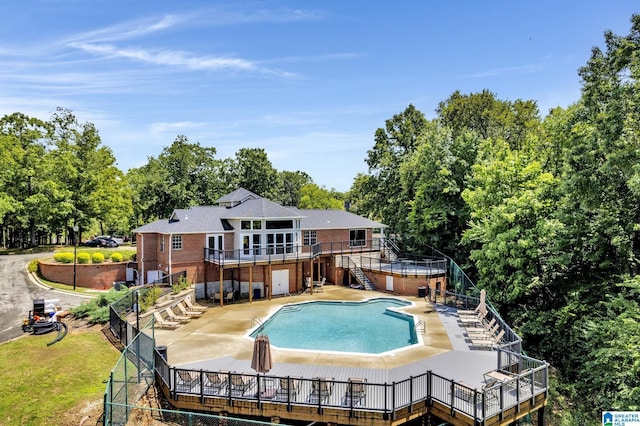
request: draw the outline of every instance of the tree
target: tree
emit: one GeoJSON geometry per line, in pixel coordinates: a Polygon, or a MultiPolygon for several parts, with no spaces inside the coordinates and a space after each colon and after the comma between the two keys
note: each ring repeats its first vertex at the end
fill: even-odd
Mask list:
{"type": "Polygon", "coordinates": [[[226,164],[227,182],[231,188],[236,189],[240,187],[244,188],[260,196],[268,198],[277,198],[277,171],[272,165],[264,149],[260,148],[243,148],[235,153],[235,159],[228,159],[226,164]]]}
{"type": "MultiPolygon", "coordinates": [[[[367,216],[376,217],[390,225],[392,231],[401,235],[408,231],[408,203],[413,199],[414,193],[403,190],[400,173],[400,166],[415,150],[419,143],[419,137],[427,125],[427,121],[423,114],[410,104],[402,113],[394,115],[391,119],[386,120],[385,127],[376,130],[374,147],[367,152],[367,162],[369,169],[370,177],[367,182],[373,200],[368,206],[373,210],[365,212],[367,216]]],[[[359,208],[365,208],[362,204],[359,208]]]]}
{"type": "MultiPolygon", "coordinates": [[[[37,245],[36,230],[37,223],[45,217],[50,201],[43,192],[50,176],[45,173],[46,165],[44,161],[47,151],[47,142],[46,137],[49,131],[47,123],[20,113],[14,113],[0,118],[0,142],[3,154],[0,164],[0,177],[3,189],[0,193],[0,223],[13,227],[16,232],[15,236],[22,235],[22,230],[28,233],[28,245],[33,246],[37,245]]],[[[21,242],[25,242],[27,238],[17,237],[21,242]]],[[[10,245],[17,245],[20,241],[12,241],[10,245]]]]}
{"type": "Polygon", "coordinates": [[[310,182],[309,184],[303,186],[300,191],[300,201],[297,206],[302,209],[343,209],[343,201],[340,199],[335,197],[335,192],[319,186],[310,182]]]}
{"type": "Polygon", "coordinates": [[[221,177],[222,171],[222,162],[215,158],[216,149],[212,147],[204,147],[197,143],[190,143],[187,137],[183,135],[178,135],[170,147],[165,147],[157,159],[152,157],[148,159],[148,163],[140,168],[129,170],[128,175],[135,207],[135,223],[140,224],[160,218],[167,218],[177,208],[186,208],[196,205],[211,205],[227,190],[227,186],[221,177]]]}
{"type": "Polygon", "coordinates": [[[293,172],[291,171],[283,171],[278,173],[277,179],[278,183],[277,188],[277,193],[272,200],[273,201],[285,206],[298,206],[300,200],[302,187],[308,184],[312,183],[312,179],[307,173],[300,171],[293,172]]]}
{"type": "Polygon", "coordinates": [[[409,202],[408,231],[411,236],[413,249],[418,252],[424,252],[427,246],[433,247],[455,258],[460,258],[461,253],[458,244],[469,219],[469,211],[460,194],[466,185],[467,176],[471,173],[470,167],[475,161],[475,154],[478,148],[478,137],[472,132],[461,133],[454,141],[451,137],[451,131],[447,128],[440,126],[436,120],[428,124],[419,138],[420,143],[414,152],[400,167],[402,187],[408,192],[416,195],[409,202]]]}
{"type": "Polygon", "coordinates": [[[521,149],[529,133],[535,129],[540,123],[536,102],[531,100],[527,101],[518,100],[514,102],[498,100],[495,94],[486,89],[481,92],[465,95],[456,90],[447,100],[440,102],[436,111],[442,124],[451,129],[454,138],[465,130],[477,132],[483,139],[493,138],[494,139],[501,138],[507,141],[512,149],[521,149]]]}

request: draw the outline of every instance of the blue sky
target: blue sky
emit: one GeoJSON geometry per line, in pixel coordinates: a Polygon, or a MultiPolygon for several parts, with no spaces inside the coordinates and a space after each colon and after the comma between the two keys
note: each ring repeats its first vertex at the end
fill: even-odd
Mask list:
{"type": "Polygon", "coordinates": [[[104,144],[112,149],[122,170],[144,165],[150,156],[156,157],[182,133],[193,143],[216,147],[218,158],[233,157],[240,148],[264,148],[276,170],[306,171],[318,185],[348,191],[357,173],[367,171],[365,159],[377,127],[412,103],[431,119],[438,104],[456,90],[468,93],[489,89],[505,100],[536,99],[542,115],[555,106],[568,106],[580,97],[580,81],[576,70],[587,62],[592,46],[603,46],[603,32],[608,29],[619,35],[628,35],[631,15],[638,12],[636,2],[627,0],[589,1],[446,1],[409,0],[397,2],[367,1],[304,1],[282,0],[235,1],[99,0],[29,0],[5,2],[0,20],[0,115],[18,112],[48,120],[57,107],[70,108],[80,120],[96,124],[104,144]]]}

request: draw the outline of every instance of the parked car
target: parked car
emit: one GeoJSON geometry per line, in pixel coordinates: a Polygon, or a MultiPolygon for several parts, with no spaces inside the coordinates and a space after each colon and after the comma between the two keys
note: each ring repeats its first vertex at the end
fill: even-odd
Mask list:
{"type": "Polygon", "coordinates": [[[82,246],[93,247],[108,247],[108,243],[107,241],[103,239],[95,238],[96,239],[91,239],[81,243],[82,246]]]}
{"type": "Polygon", "coordinates": [[[108,247],[117,247],[120,245],[119,244],[115,239],[108,237],[97,237],[96,240],[99,240],[104,241],[105,245],[103,246],[108,247]]]}
{"type": "Polygon", "coordinates": [[[97,236],[96,238],[104,239],[108,239],[112,240],[117,244],[116,247],[120,245],[124,242],[123,238],[118,237],[114,236],[108,236],[104,235],[106,236],[97,236]]]}

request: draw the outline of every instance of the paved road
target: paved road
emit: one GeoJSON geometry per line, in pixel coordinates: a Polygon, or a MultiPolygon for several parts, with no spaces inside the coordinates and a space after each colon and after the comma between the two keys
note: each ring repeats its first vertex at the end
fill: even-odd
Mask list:
{"type": "Polygon", "coordinates": [[[37,254],[15,255],[0,255],[0,342],[4,342],[23,334],[21,327],[23,319],[27,318],[29,310],[33,310],[33,299],[58,300],[55,304],[61,306],[64,311],[78,305],[87,298],[50,289],[36,283],[30,276],[26,269],[27,264],[33,259],[47,257],[46,252],[37,254]]]}

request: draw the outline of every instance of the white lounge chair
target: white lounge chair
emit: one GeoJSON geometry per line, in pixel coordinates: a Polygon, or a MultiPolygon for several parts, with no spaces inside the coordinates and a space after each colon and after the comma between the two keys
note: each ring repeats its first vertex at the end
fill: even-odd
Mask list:
{"type": "Polygon", "coordinates": [[[208,307],[199,305],[193,304],[190,299],[188,295],[183,301],[187,308],[191,311],[202,312],[206,312],[208,309],[208,307]]]}
{"type": "Polygon", "coordinates": [[[184,316],[191,318],[198,318],[202,316],[203,312],[188,310],[185,307],[182,303],[183,302],[179,302],[176,306],[178,309],[181,315],[184,316]]]}
{"type": "Polygon", "coordinates": [[[186,316],[178,315],[175,314],[171,307],[166,307],[165,311],[169,320],[180,323],[186,323],[190,321],[190,318],[186,316]]]}
{"type": "Polygon", "coordinates": [[[154,327],[161,328],[170,329],[174,329],[179,328],[181,324],[177,322],[165,320],[160,314],[157,310],[153,314],[155,322],[154,323],[154,327]]]}

